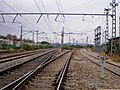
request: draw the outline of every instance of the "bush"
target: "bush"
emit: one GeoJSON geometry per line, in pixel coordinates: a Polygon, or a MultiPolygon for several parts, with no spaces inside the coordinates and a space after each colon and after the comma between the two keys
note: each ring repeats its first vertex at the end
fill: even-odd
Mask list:
{"type": "Polygon", "coordinates": [[[23,49],[28,50],[32,50],[32,45],[26,44],[24,42],[23,47],[23,49]]]}
{"type": "Polygon", "coordinates": [[[71,50],[75,47],[71,46],[65,46],[67,45],[63,46],[63,49],[71,50]]]}
{"type": "Polygon", "coordinates": [[[52,48],[54,47],[48,44],[41,44],[40,43],[39,48],[43,49],[48,48],[52,48]]]}

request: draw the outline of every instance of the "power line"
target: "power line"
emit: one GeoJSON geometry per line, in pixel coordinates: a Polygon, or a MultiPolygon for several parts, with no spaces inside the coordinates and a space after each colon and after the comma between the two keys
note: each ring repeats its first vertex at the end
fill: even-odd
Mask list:
{"type": "MultiPolygon", "coordinates": [[[[32,29],[28,27],[21,23],[16,20],[17,22],[16,23],[20,24],[25,27],[29,29],[32,29]]],[[[11,16],[7,15],[12,21],[13,19],[11,16]]],[[[1,9],[0,12],[4,13],[3,12],[1,9]]],[[[9,22],[12,22],[8,20],[6,20],[9,22]]]]}
{"type": "MultiPolygon", "coordinates": [[[[66,25],[69,31],[70,31],[70,29],[66,19],[64,15],[63,19],[64,18],[66,25]]],[[[60,6],[63,13],[63,9],[61,1],[59,0],[60,6]]]]}
{"type": "MultiPolygon", "coordinates": [[[[3,0],[0,0],[11,9],[16,12],[18,12],[8,4],[3,0]]],[[[21,15],[22,18],[28,22],[33,26],[36,28],[38,28],[36,26],[29,21],[23,17],[21,15]]],[[[15,19],[14,17],[13,21],[15,19]]],[[[17,15],[16,16],[17,18],[17,15]]],[[[11,17],[11,19],[12,19],[12,18],[11,17]]],[[[23,25],[23,24],[22,23],[22,25],[23,25]]],[[[30,29],[30,28],[29,27],[29,29],[30,29]]]]}
{"type": "Polygon", "coordinates": [[[4,25],[0,24],[0,26],[7,28],[13,31],[14,30],[16,29],[14,29],[4,25]]]}
{"type": "MultiPolygon", "coordinates": [[[[86,4],[93,3],[91,1],[93,1],[93,0],[90,0],[83,3],[77,4],[77,5],[73,6],[71,8],[65,9],[65,12],[66,10],[70,10],[79,6],[82,6],[86,4]]],[[[95,0],[94,1],[95,1],[95,0]]]]}
{"type": "MultiPolygon", "coordinates": [[[[51,26],[49,25],[45,17],[43,16],[44,19],[49,28],[50,28],[51,32],[55,31],[54,30],[53,27],[51,27],[52,25],[51,23],[51,26]]],[[[35,4],[40,12],[41,12],[41,10],[38,5],[36,1],[37,0],[34,0],[35,4]]],[[[45,12],[46,10],[44,6],[45,12]]]]}
{"type": "MultiPolygon", "coordinates": [[[[50,24],[53,31],[54,31],[53,25],[52,24],[49,18],[48,19],[50,24]]],[[[46,13],[46,9],[44,5],[42,0],[41,1],[42,5],[46,13]]]]}
{"type": "MultiPolygon", "coordinates": [[[[56,0],[56,4],[57,4],[57,6],[60,13],[63,12],[62,4],[61,3],[60,0],[59,0],[59,2],[56,0]],[[59,4],[60,4],[60,5],[59,4]]],[[[70,29],[67,23],[65,16],[63,15],[62,20],[64,25],[67,29],[69,29],[67,30],[69,33],[70,29]],[[64,18],[63,17],[64,17],[64,18]],[[65,20],[65,21],[64,20],[65,20]],[[69,31],[68,30],[69,30],[69,31]]]]}
{"type": "Polygon", "coordinates": [[[8,4],[3,0],[0,0],[11,9],[16,12],[18,12],[8,4]]]}
{"type": "MultiPolygon", "coordinates": [[[[56,32],[55,31],[51,22],[49,18],[48,19],[48,20],[51,26],[52,30],[52,31],[56,32]]],[[[41,1],[42,5],[46,13],[46,9],[42,0],[41,1]]],[[[55,38],[57,38],[56,34],[55,36],[54,34],[55,38]]]]}
{"type": "Polygon", "coordinates": [[[120,3],[120,0],[117,2],[120,3]]]}

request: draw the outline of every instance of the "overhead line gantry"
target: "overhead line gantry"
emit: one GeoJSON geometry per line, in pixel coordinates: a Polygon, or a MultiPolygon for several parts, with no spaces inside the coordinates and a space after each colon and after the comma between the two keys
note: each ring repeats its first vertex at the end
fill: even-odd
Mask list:
{"type": "MultiPolygon", "coordinates": [[[[12,12],[11,12],[9,13],[0,13],[0,15],[84,15],[82,16],[86,15],[97,16],[106,16],[106,14],[101,14],[103,13],[100,14],[98,14],[96,13],[97,14],[93,13],[89,14],[85,13],[64,13],[50,12],[49,13],[43,12],[35,12],[31,13],[27,12],[29,13],[25,12],[17,13],[15,12],[16,13],[12,12]]],[[[112,14],[108,14],[108,16],[112,16],[112,14]]]]}

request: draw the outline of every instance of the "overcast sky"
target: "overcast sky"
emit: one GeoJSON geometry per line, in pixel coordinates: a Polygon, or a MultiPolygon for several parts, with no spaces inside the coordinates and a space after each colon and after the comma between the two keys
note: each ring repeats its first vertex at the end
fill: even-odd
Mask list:
{"type": "MultiPolygon", "coordinates": [[[[31,15],[27,16],[17,16],[16,20],[14,21],[17,23],[12,23],[13,19],[16,16],[4,16],[5,20],[5,23],[0,23],[0,33],[2,35],[10,34],[14,34],[18,36],[19,38],[20,34],[20,29],[21,25],[23,26],[23,30],[38,30],[39,32],[43,32],[47,33],[47,37],[53,42],[60,42],[60,33],[62,31],[62,27],[65,27],[65,31],[66,33],[70,32],[77,33],[81,33],[85,34],[86,32],[86,35],[70,35],[71,44],[73,42],[73,38],[74,38],[76,42],[85,43],[86,38],[89,37],[89,43],[93,43],[94,39],[94,29],[98,27],[96,26],[102,26],[102,31],[106,30],[105,29],[105,17],[99,16],[67,16],[63,17],[58,15],[57,22],[55,20],[56,16],[42,16],[39,22],[40,23],[36,23],[39,17],[39,16],[31,15]],[[56,32],[59,33],[59,34],[53,35],[52,32],[56,32]]],[[[111,0],[0,0],[0,11],[3,12],[46,12],[62,12],[81,13],[104,13],[104,8],[111,8],[111,6],[109,4],[113,1],[111,0]]],[[[119,11],[120,9],[120,4],[117,8],[117,34],[119,30],[118,26],[120,13],[119,11]]],[[[24,34],[24,38],[28,38],[30,39],[32,38],[32,34],[30,33],[25,35],[24,34]]],[[[46,34],[40,34],[39,37],[39,41],[43,40],[42,36],[43,37],[46,37],[46,34]]],[[[108,36],[111,36],[111,18],[109,18],[110,31],[109,29],[110,35],[108,36]]],[[[69,40],[69,36],[67,35],[65,35],[65,41],[63,42],[68,42],[69,40]]],[[[0,22],[2,21],[2,16],[0,16],[0,22]]],[[[120,1],[120,0],[115,1],[118,2],[120,1]]],[[[36,37],[35,35],[35,39],[36,41],[36,37]]],[[[25,33],[27,32],[22,32],[25,33]]]]}

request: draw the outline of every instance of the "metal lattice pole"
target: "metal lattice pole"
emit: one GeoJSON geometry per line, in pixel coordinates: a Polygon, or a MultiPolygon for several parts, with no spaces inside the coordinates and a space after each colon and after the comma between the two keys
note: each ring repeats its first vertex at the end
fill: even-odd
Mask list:
{"type": "Polygon", "coordinates": [[[21,49],[23,49],[23,45],[22,36],[22,30],[23,26],[21,26],[21,32],[20,39],[20,43],[21,49]]]}
{"type": "Polygon", "coordinates": [[[109,20],[108,16],[109,12],[111,9],[105,9],[106,13],[106,25],[105,38],[105,45],[108,41],[109,37],[109,20]]]}
{"type": "Polygon", "coordinates": [[[116,6],[118,6],[118,3],[116,3],[116,0],[112,0],[112,3],[109,4],[112,6],[112,32],[111,45],[111,55],[113,55],[113,51],[116,52],[116,39],[115,40],[116,36],[116,6]],[[115,41],[113,41],[114,39],[115,41]]]}
{"type": "Polygon", "coordinates": [[[63,47],[64,37],[64,26],[62,29],[61,40],[61,51],[63,51],[63,47]]]}
{"type": "Polygon", "coordinates": [[[104,11],[106,12],[106,24],[105,37],[105,54],[108,50],[108,45],[107,45],[109,37],[109,16],[108,18],[109,11],[112,9],[107,8],[106,7],[104,11]]]}

